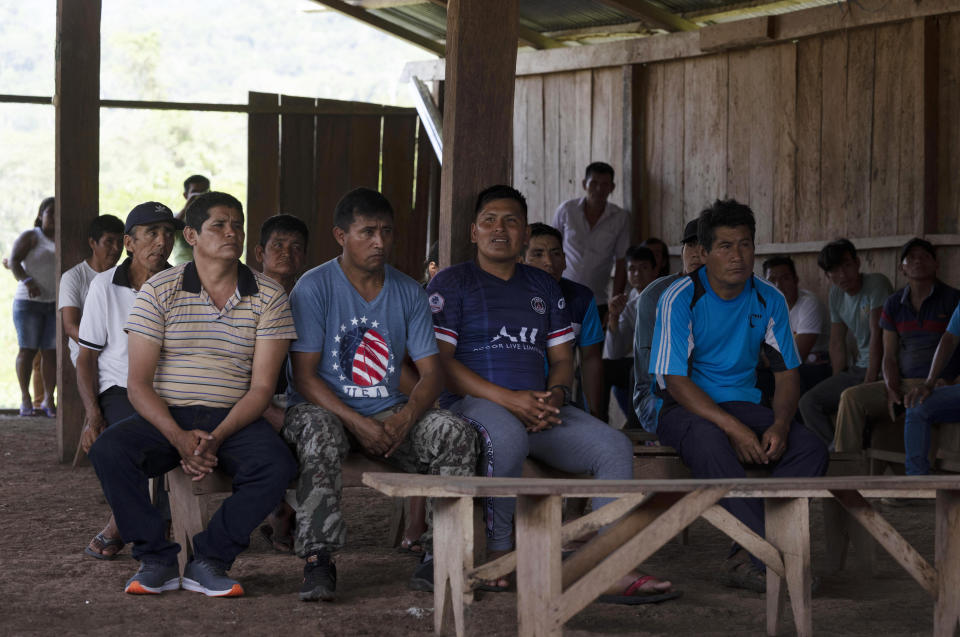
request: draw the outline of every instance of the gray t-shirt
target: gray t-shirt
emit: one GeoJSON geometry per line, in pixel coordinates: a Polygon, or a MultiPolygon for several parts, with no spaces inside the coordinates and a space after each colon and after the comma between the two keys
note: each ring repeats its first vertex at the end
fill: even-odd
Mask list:
{"type": "Polygon", "coordinates": [[[870,331],[870,312],[883,306],[884,302],[893,292],[891,283],[885,275],[878,273],[863,274],[862,287],[856,295],[849,295],[836,286],[831,286],[829,293],[829,306],[831,323],[843,323],[851,332],[855,340],[857,348],[857,356],[853,366],[867,369],[869,365],[870,331]]]}
{"type": "Polygon", "coordinates": [[[651,391],[651,382],[648,370],[651,348],[656,320],[656,312],[659,299],[665,290],[684,274],[678,273],[662,277],[649,284],[641,293],[636,302],[636,323],[634,333],[634,376],[635,380],[633,400],[634,409],[641,425],[645,430],[655,433],[657,426],[657,417],[655,405],[655,397],[651,391]]]}

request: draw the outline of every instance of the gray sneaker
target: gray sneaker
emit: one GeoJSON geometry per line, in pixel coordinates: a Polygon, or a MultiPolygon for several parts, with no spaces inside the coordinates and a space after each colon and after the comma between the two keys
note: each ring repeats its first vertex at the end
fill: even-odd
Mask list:
{"type": "Polygon", "coordinates": [[[125,586],[125,592],[131,594],[159,594],[165,591],[180,589],[180,578],[179,569],[177,564],[166,565],[156,562],[142,561],[136,575],[129,579],[125,586]]]}
{"type": "Polygon", "coordinates": [[[182,589],[202,593],[207,596],[218,597],[238,597],[244,595],[244,591],[239,582],[227,576],[225,570],[205,560],[196,558],[186,565],[182,580],[182,589]]]}

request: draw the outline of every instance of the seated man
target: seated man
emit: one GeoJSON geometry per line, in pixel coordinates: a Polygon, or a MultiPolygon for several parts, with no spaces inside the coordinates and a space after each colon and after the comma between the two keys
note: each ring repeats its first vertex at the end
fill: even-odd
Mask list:
{"type": "MultiPolygon", "coordinates": [[[[903,408],[903,395],[924,382],[949,317],[960,300],[960,292],[937,279],[938,264],[934,246],[924,239],[913,238],[901,248],[900,270],[908,280],[908,285],[890,296],[884,303],[879,323],[883,331],[883,380],[854,386],[842,392],[836,421],[835,450],[839,452],[859,452],[863,448],[867,429],[892,425],[903,408]]],[[[960,356],[953,356],[941,371],[941,377],[952,379],[960,372],[960,356]]]]}
{"type": "Polygon", "coordinates": [[[892,287],[886,276],[880,273],[862,274],[854,245],[845,238],[828,243],[818,255],[818,264],[832,283],[828,301],[831,324],[829,351],[832,375],[802,395],[798,404],[803,424],[830,446],[835,438],[835,428],[830,418],[837,412],[842,392],[846,389],[865,382],[875,382],[878,378],[881,367],[883,346],[882,331],[879,325],[880,312],[884,302],[892,292],[892,287]],[[848,368],[847,337],[848,331],[853,334],[857,347],[848,368]]]}
{"type": "MultiPolygon", "coordinates": [[[[81,437],[81,445],[86,453],[104,429],[136,414],[127,396],[128,358],[127,335],[124,330],[138,290],[153,275],[169,267],[167,260],[172,249],[175,231],[182,226],[169,209],[155,201],[137,205],[127,216],[123,244],[129,256],[123,263],[96,276],[90,284],[86,309],[81,320],[79,329],[80,351],[77,361],[77,381],[79,393],[84,406],[84,426],[81,437]]],[[[113,559],[124,544],[112,514],[106,527],[92,539],[85,553],[98,559],[113,559]]]]}
{"type": "Polygon", "coordinates": [[[923,383],[911,389],[903,401],[906,408],[904,430],[905,462],[907,475],[925,475],[930,473],[929,453],[931,444],[930,431],[932,424],[960,421],[960,384],[956,384],[960,376],[950,376],[944,373],[945,368],[956,361],[955,354],[960,337],[960,304],[952,314],[935,352],[929,371],[923,383]]]}
{"type": "Polygon", "coordinates": [[[686,224],[682,240],[681,260],[684,269],[680,272],[659,278],[645,288],[637,300],[637,315],[634,336],[634,361],[633,365],[634,379],[633,407],[640,424],[647,432],[656,433],[657,425],[657,399],[651,390],[651,378],[648,370],[658,302],[664,291],[678,279],[696,270],[702,265],[697,235],[698,220],[694,219],[686,224]]]}
{"type": "MultiPolygon", "coordinates": [[[[762,266],[765,278],[782,292],[788,304],[790,323],[801,363],[799,370],[801,385],[801,395],[831,375],[829,360],[829,321],[825,308],[815,295],[807,290],[798,288],[799,281],[793,260],[787,256],[776,256],[765,260],[762,266]]],[[[758,372],[758,383],[765,396],[773,395],[773,376],[768,367],[762,367],[758,372]]]]}
{"type": "Polygon", "coordinates": [[[601,419],[609,422],[609,399],[611,388],[620,408],[627,418],[627,427],[636,427],[637,421],[631,406],[632,392],[633,343],[637,314],[636,304],[641,292],[657,278],[657,269],[656,257],[651,249],[643,246],[630,246],[625,255],[629,293],[618,295],[610,300],[603,355],[604,375],[604,386],[601,405],[601,419]]]}
{"type": "Polygon", "coordinates": [[[76,368],[79,353],[78,338],[79,328],[84,304],[91,282],[96,275],[115,266],[121,255],[123,246],[124,224],[114,215],[101,215],[93,219],[89,228],[87,240],[92,255],[62,274],[60,281],[58,305],[63,325],[63,331],[67,335],[71,361],[76,368]]]}
{"type": "MultiPolygon", "coordinates": [[[[476,463],[476,437],[470,426],[446,411],[431,408],[442,387],[441,369],[424,289],[413,280],[387,264],[393,242],[393,209],[381,193],[361,187],[346,194],[334,208],[334,235],[343,250],[340,256],[307,272],[295,286],[291,299],[299,338],[291,347],[292,380],[282,437],[296,449],[301,468],[296,495],[295,553],[306,560],[300,600],[331,600],[335,597],[337,574],[331,554],[344,546],[346,530],[341,510],[341,464],[351,447],[388,460],[407,472],[451,476],[472,476],[476,463]],[[419,375],[408,396],[399,391],[402,362],[408,353],[419,375]]],[[[432,590],[431,526],[428,514],[428,527],[420,541],[425,557],[410,583],[417,590],[432,590]]]]}
{"type": "Polygon", "coordinates": [[[579,369],[575,370],[575,376],[579,381],[582,397],[576,403],[595,417],[600,417],[601,394],[603,387],[602,349],[604,338],[604,331],[601,325],[594,295],[588,287],[561,276],[567,265],[560,231],[546,224],[537,222],[530,225],[530,238],[524,257],[524,263],[545,271],[558,282],[571,318],[574,335],[574,347],[579,348],[580,358],[579,369]]]}
{"type": "Polygon", "coordinates": [[[198,196],[187,211],[184,236],[193,250],[194,261],[160,272],[141,286],[127,323],[129,361],[128,394],[137,414],[107,429],[90,448],[90,457],[123,538],[133,543],[133,556],[142,562],[138,571],[127,583],[125,591],[136,594],[159,593],[182,586],[176,555],[182,547],[167,540],[162,516],[150,503],[146,488],[147,480],[180,466],[197,480],[219,467],[233,478],[233,492],[213,515],[206,529],[193,537],[194,558],[184,568],[182,588],[212,596],[240,596],[244,591],[240,584],[226,575],[236,556],[248,546],[250,534],[273,508],[296,473],[296,464],[283,441],[261,415],[274,392],[277,375],[295,332],[287,298],[279,284],[239,263],[244,243],[242,204],[227,193],[211,192],[198,196]]]}
{"type": "MultiPolygon", "coordinates": [[[[659,300],[649,373],[656,375],[659,413],[658,437],[662,443],[675,448],[696,479],[745,477],[744,465],[769,466],[773,477],[822,476],[829,462],[826,447],[811,432],[793,422],[799,390],[798,359],[783,295],[767,282],[753,275],[755,220],[750,208],[733,200],[717,201],[701,215],[697,232],[705,266],[673,283],[659,300]],[[755,371],[761,350],[765,353],[775,374],[776,388],[771,409],[761,406],[755,371]]],[[[725,584],[764,593],[766,579],[758,560],[747,560],[745,550],[737,548],[725,565],[721,575],[725,584]]],[[[763,502],[758,499],[725,499],[720,503],[758,535],[764,536],[763,502]]]]}
{"type": "MultiPolygon", "coordinates": [[[[478,428],[486,448],[486,475],[498,477],[520,477],[523,461],[528,455],[568,473],[591,473],[598,479],[632,479],[632,445],[626,436],[569,404],[573,369],[572,343],[574,336],[560,287],[546,272],[517,262],[528,239],[526,200],[510,186],[493,186],[479,193],[470,240],[477,245],[477,259],[439,271],[427,288],[447,389],[439,403],[468,419],[478,428]],[[544,362],[549,362],[549,375],[544,379],[544,362]]],[[[487,556],[494,558],[512,549],[514,499],[496,498],[487,507],[487,556]]],[[[617,584],[610,594],[643,594],[670,589],[670,583],[635,577],[617,584]]],[[[492,590],[504,590],[508,582],[501,580],[485,585],[492,590]]],[[[594,499],[594,508],[607,503],[608,499],[594,499]]]]}

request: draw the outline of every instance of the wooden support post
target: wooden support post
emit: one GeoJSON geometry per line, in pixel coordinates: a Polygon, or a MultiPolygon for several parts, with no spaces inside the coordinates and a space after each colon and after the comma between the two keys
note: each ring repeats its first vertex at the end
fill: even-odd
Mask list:
{"type": "Polygon", "coordinates": [[[938,637],[955,636],[960,619],[960,493],[953,490],[938,490],[936,502],[936,537],[935,560],[938,584],[934,615],[934,635],[938,637]]]}
{"type": "MultiPolygon", "coordinates": [[[[57,0],[57,19],[55,123],[56,268],[59,294],[59,275],[89,255],[85,239],[90,221],[99,213],[99,100],[101,0],[57,0]]],[[[62,323],[57,320],[57,383],[59,402],[57,421],[57,454],[60,462],[69,462],[74,456],[80,438],[83,417],[74,368],[71,362],[62,323]]]]}
{"type": "Polygon", "coordinates": [[[466,585],[464,574],[473,568],[473,512],[472,497],[457,498],[434,498],[433,503],[434,560],[434,627],[437,635],[449,629],[449,615],[452,611],[456,636],[462,637],[465,633],[464,607],[472,603],[472,593],[466,585]]]}
{"type": "Polygon", "coordinates": [[[767,635],[778,635],[783,598],[783,579],[789,592],[796,632],[799,637],[812,636],[811,589],[809,526],[809,502],[807,498],[766,499],[765,516],[766,533],[768,541],[782,553],[786,578],[781,578],[773,569],[767,569],[767,635]]]}
{"type": "Polygon", "coordinates": [[[516,531],[517,540],[518,624],[518,633],[525,637],[558,636],[562,634],[562,623],[548,611],[561,593],[561,539],[560,534],[562,497],[556,496],[520,496],[517,500],[516,531]]]}
{"type": "MultiPolygon", "coordinates": [[[[251,113],[248,117],[248,176],[246,209],[247,225],[246,247],[247,263],[252,268],[260,270],[255,258],[255,247],[259,242],[259,230],[262,224],[267,218],[280,212],[279,200],[280,176],[280,116],[275,113],[251,113]]],[[[248,102],[251,107],[272,107],[279,111],[279,95],[254,92],[248,92],[248,102]]]]}
{"type": "Polygon", "coordinates": [[[488,0],[481,2],[466,0],[452,0],[448,3],[445,102],[442,137],[444,142],[441,181],[440,212],[440,266],[446,266],[473,258],[469,236],[475,199],[480,190],[491,185],[512,183],[512,133],[518,16],[518,0],[488,0]]]}

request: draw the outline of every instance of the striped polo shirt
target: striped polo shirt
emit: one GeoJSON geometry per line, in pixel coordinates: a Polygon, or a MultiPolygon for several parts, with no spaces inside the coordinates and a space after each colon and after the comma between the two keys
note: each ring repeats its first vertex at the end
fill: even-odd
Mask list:
{"type": "Polygon", "coordinates": [[[171,406],[231,407],[249,390],[256,339],[282,339],[293,340],[297,337],[286,293],[281,285],[240,263],[237,289],[220,311],[201,285],[195,265],[192,261],[158,273],[145,282],[138,293],[125,328],[128,333],[136,333],[162,345],[154,381],[155,390],[171,406]]]}

